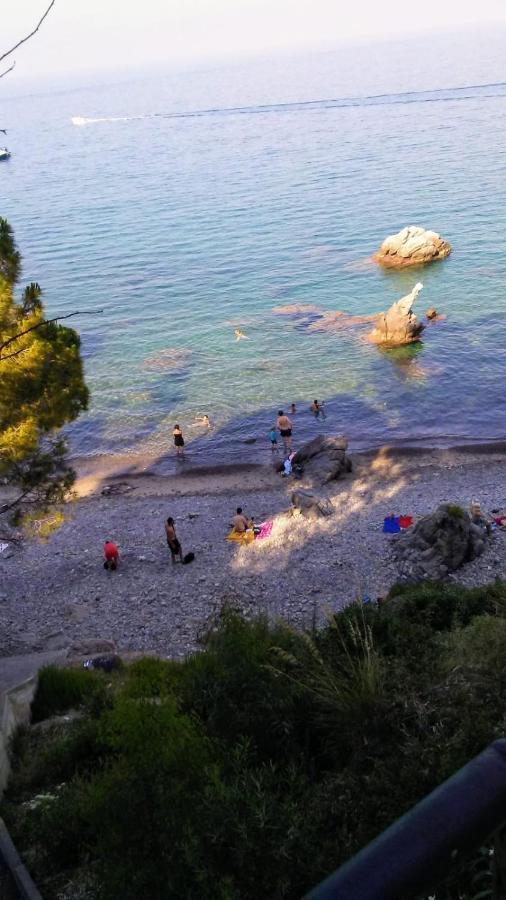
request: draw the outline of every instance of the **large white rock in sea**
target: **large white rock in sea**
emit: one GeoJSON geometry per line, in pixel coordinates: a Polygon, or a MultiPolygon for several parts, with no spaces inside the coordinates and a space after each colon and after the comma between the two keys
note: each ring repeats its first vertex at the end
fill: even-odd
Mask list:
{"type": "Polygon", "coordinates": [[[423,264],[447,257],[451,251],[451,245],[437,233],[417,226],[409,226],[397,233],[386,238],[373,258],[384,267],[403,267],[423,264]]]}
{"type": "Polygon", "coordinates": [[[377,316],[375,327],[369,335],[369,341],[387,347],[401,346],[419,341],[424,325],[418,321],[411,308],[423,286],[421,283],[417,283],[409,294],[394,303],[387,312],[382,312],[377,316]]]}

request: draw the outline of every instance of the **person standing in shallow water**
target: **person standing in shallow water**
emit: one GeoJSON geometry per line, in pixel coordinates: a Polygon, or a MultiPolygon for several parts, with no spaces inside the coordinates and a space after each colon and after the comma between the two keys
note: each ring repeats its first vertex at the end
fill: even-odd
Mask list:
{"type": "Polygon", "coordinates": [[[283,410],[278,410],[278,415],[276,425],[279,430],[285,452],[288,456],[292,443],[292,421],[285,415],[283,410]]]}
{"type": "Polygon", "coordinates": [[[173,431],[174,443],[176,450],[177,455],[180,456],[184,454],[184,446],[185,444],[182,431],[179,424],[175,424],[173,431]]]}

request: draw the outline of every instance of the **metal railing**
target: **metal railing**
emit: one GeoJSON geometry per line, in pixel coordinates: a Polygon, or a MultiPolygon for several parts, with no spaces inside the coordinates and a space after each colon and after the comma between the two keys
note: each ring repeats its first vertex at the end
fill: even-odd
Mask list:
{"type": "Polygon", "coordinates": [[[506,822],[506,739],[496,741],[431,793],[350,860],[307,895],[307,900],[411,900],[429,894],[465,855],[476,850],[498,829],[506,822]]]}

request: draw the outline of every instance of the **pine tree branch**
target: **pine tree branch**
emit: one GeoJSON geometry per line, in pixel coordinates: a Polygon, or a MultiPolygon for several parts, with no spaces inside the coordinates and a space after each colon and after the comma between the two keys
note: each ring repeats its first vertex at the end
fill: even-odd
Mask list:
{"type": "Polygon", "coordinates": [[[29,347],[24,347],[13,352],[7,355],[3,355],[3,351],[11,344],[27,334],[35,330],[50,324],[79,315],[86,315],[99,314],[103,313],[103,309],[97,310],[77,311],[64,315],[58,316],[48,320],[44,320],[22,331],[11,337],[0,345],[0,362],[10,359],[26,351],[29,347]]]}
{"type": "Polygon", "coordinates": [[[16,51],[20,46],[26,42],[37,33],[40,27],[52,8],[56,0],[51,0],[50,4],[44,13],[36,26],[32,31],[32,32],[20,40],[11,48],[5,52],[0,56],[0,63],[6,58],[16,51]]]}
{"type": "Polygon", "coordinates": [[[16,64],[15,61],[14,61],[12,65],[0,74],[0,78],[2,78],[14,69],[16,64]]]}

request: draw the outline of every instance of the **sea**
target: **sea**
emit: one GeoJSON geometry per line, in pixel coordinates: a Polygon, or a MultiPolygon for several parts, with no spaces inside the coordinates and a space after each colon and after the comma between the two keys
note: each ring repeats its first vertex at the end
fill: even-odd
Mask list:
{"type": "Polygon", "coordinates": [[[496,441],[505,438],[506,194],[506,31],[440,33],[409,40],[242,61],[178,71],[159,65],[145,72],[90,74],[73,80],[0,82],[0,121],[12,159],[0,164],[0,213],[11,222],[23,257],[23,282],[40,282],[49,316],[80,311],[68,324],[80,330],[90,407],[67,431],[73,457],[138,456],[171,462],[173,424],[180,423],[186,439],[187,460],[203,465],[266,461],[271,454],[268,433],[277,412],[295,403],[294,446],[320,432],[345,434],[354,450],[390,445],[438,447],[496,441]],[[311,319],[279,314],[278,307],[299,304],[357,315],[377,313],[410,291],[418,279],[424,284],[415,308],[421,318],[431,305],[447,318],[425,329],[421,344],[388,353],[357,338],[356,332],[312,331],[311,319]],[[438,231],[454,248],[449,259],[414,271],[383,271],[369,259],[386,236],[412,224],[438,231]],[[315,421],[308,408],[313,399],[325,400],[327,419],[315,421]],[[210,416],[210,429],[195,422],[203,414],[210,416]]]}

